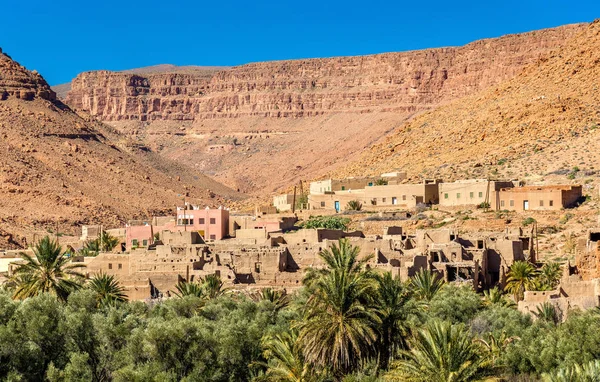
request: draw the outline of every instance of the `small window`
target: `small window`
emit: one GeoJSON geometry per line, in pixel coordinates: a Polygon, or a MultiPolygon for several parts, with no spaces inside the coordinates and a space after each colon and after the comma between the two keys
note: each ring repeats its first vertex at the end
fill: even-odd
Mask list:
{"type": "Polygon", "coordinates": [[[143,240],[143,242],[142,242],[144,247],[148,245],[148,240],[143,240]]]}
{"type": "Polygon", "coordinates": [[[543,200],[540,200],[539,203],[540,207],[543,207],[544,205],[544,204],[543,200]]]}
{"type": "Polygon", "coordinates": [[[368,185],[369,186],[373,186],[373,182],[369,182],[368,185]]]}
{"type": "Polygon", "coordinates": [[[118,267],[119,270],[122,269],[122,263],[121,265],[119,262],[118,267]]]}
{"type": "Polygon", "coordinates": [[[479,192],[478,195],[479,198],[482,198],[483,196],[483,192],[479,192]]]}
{"type": "Polygon", "coordinates": [[[469,196],[471,199],[474,198],[474,192],[470,192],[469,196]]]}
{"type": "Polygon", "coordinates": [[[449,197],[448,193],[445,193],[444,196],[445,199],[448,199],[449,197]]]}
{"type": "Polygon", "coordinates": [[[510,200],[509,202],[509,206],[513,207],[514,205],[514,200],[510,200]]]}
{"type": "Polygon", "coordinates": [[[210,218],[210,224],[216,224],[216,219],[214,218],[210,218]]]}
{"type": "Polygon", "coordinates": [[[345,190],[345,186],[342,186],[341,189],[343,192],[345,190]]]}
{"type": "Polygon", "coordinates": [[[325,203],[323,200],[321,203],[320,201],[320,206],[323,207],[325,207],[325,203]]]}
{"type": "Polygon", "coordinates": [[[503,200],[500,201],[500,206],[503,207],[505,206],[505,201],[503,200]]]}
{"type": "Polygon", "coordinates": [[[461,194],[459,193],[457,193],[456,196],[457,199],[460,199],[461,194]]]}
{"type": "Polygon", "coordinates": [[[403,195],[402,197],[402,201],[403,199],[405,202],[406,198],[406,195],[403,195]]]}
{"type": "Polygon", "coordinates": [[[553,200],[550,200],[549,202],[549,206],[552,207],[553,205],[553,200]]]}
{"type": "Polygon", "coordinates": [[[111,270],[112,270],[112,263],[109,263],[108,265],[108,269],[111,270]]]}
{"type": "Polygon", "coordinates": [[[133,239],[132,242],[132,246],[137,247],[138,245],[138,241],[137,239],[133,239]]]}
{"type": "Polygon", "coordinates": [[[392,197],[392,205],[396,205],[397,203],[397,199],[396,197],[392,197]]]}
{"type": "Polygon", "coordinates": [[[216,235],[210,235],[210,240],[216,240],[216,235]]]}
{"type": "Polygon", "coordinates": [[[382,198],[382,202],[385,203],[386,202],[386,198],[382,198]]]}
{"type": "Polygon", "coordinates": [[[205,218],[199,218],[199,224],[205,224],[205,218]]]}

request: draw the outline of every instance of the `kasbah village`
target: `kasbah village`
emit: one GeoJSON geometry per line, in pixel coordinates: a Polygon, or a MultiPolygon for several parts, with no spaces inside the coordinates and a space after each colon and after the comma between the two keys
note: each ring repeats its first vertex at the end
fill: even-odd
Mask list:
{"type": "MultiPolygon", "coordinates": [[[[102,274],[114,276],[123,286],[129,299],[151,303],[174,297],[182,284],[201,281],[209,275],[216,275],[229,291],[241,293],[252,293],[263,288],[271,288],[290,293],[300,288],[306,269],[325,266],[318,253],[344,242],[360,248],[361,256],[369,258],[367,266],[406,280],[421,270],[428,270],[446,282],[471,285],[478,292],[505,287],[510,266],[516,262],[528,262],[540,269],[549,264],[560,268],[560,281],[552,288],[525,291],[522,296],[514,296],[520,311],[533,315],[542,304],[552,304],[559,318],[564,320],[570,309],[591,309],[600,306],[600,229],[579,223],[579,235],[568,232],[560,234],[563,225],[594,213],[587,205],[599,192],[594,186],[585,184],[525,184],[517,179],[507,180],[469,179],[447,182],[440,179],[429,179],[411,183],[404,172],[389,172],[380,176],[321,180],[296,184],[290,193],[274,196],[271,204],[255,205],[246,212],[233,211],[227,206],[196,205],[184,199],[169,216],[156,216],[146,220],[131,220],[123,227],[81,226],[81,237],[56,236],[56,240],[71,253],[71,263],[84,263],[87,277],[102,274]]],[[[8,282],[28,251],[0,250],[3,282],[8,282]]]]}

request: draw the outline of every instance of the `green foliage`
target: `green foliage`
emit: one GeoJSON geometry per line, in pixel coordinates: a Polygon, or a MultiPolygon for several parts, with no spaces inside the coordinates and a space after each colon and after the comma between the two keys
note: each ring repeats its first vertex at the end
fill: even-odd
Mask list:
{"type": "Polygon", "coordinates": [[[328,229],[347,230],[351,219],[337,216],[312,216],[300,226],[303,228],[308,229],[316,229],[321,228],[328,229]]]}
{"type": "Polygon", "coordinates": [[[595,360],[582,365],[575,365],[571,367],[562,368],[555,373],[544,373],[543,378],[544,382],[596,382],[600,381],[600,360],[595,360]]]}
{"type": "Polygon", "coordinates": [[[395,381],[438,382],[457,382],[482,381],[496,372],[495,368],[491,359],[484,356],[482,347],[476,343],[466,329],[460,325],[453,325],[447,322],[432,321],[423,328],[417,331],[409,343],[410,350],[403,352],[405,358],[396,362],[388,376],[388,380],[395,381]]]}
{"type": "Polygon", "coordinates": [[[374,186],[379,186],[388,185],[388,180],[381,178],[377,180],[376,180],[374,184],[376,185],[374,186]]]}
{"type": "Polygon", "coordinates": [[[498,306],[513,307],[517,305],[511,300],[505,297],[501,289],[496,286],[495,287],[487,290],[483,292],[484,297],[483,301],[486,306],[498,306]]]}
{"type": "Polygon", "coordinates": [[[319,254],[327,268],[310,271],[304,280],[311,293],[303,319],[297,326],[300,332],[298,339],[303,346],[305,359],[321,370],[328,368],[337,376],[353,372],[367,359],[374,354],[377,337],[377,326],[381,320],[372,307],[377,284],[373,275],[365,266],[367,259],[358,260],[359,248],[351,245],[348,240],[340,240],[339,245],[335,245],[329,250],[324,250],[319,254]]]}
{"type": "Polygon", "coordinates": [[[67,253],[63,251],[61,246],[55,241],[46,236],[37,243],[33,248],[34,256],[22,252],[23,263],[18,264],[14,274],[14,280],[16,287],[14,297],[21,299],[38,295],[38,294],[48,292],[54,294],[63,300],[67,299],[69,293],[81,287],[81,281],[85,276],[77,271],[86,265],[79,263],[71,263],[67,253]]]}
{"type": "Polygon", "coordinates": [[[539,271],[536,280],[537,285],[539,290],[555,290],[559,283],[562,273],[560,264],[555,262],[548,262],[543,265],[539,271]]]}
{"type": "Polygon", "coordinates": [[[123,302],[127,301],[127,297],[125,293],[125,289],[120,285],[113,275],[108,275],[104,273],[99,273],[89,280],[87,287],[93,291],[96,295],[97,303],[103,306],[112,305],[119,302],[123,302]]]}
{"type": "Polygon", "coordinates": [[[536,222],[536,220],[532,217],[528,217],[522,221],[522,225],[525,226],[531,225],[532,224],[536,222]]]}
{"type": "Polygon", "coordinates": [[[358,211],[362,210],[362,203],[358,200],[352,200],[348,202],[346,206],[346,209],[352,211],[358,211]]]}
{"type": "Polygon", "coordinates": [[[489,209],[490,207],[490,203],[488,202],[483,202],[478,205],[477,204],[477,208],[482,209],[489,209]]]}
{"type": "Polygon", "coordinates": [[[542,320],[550,323],[555,324],[559,321],[558,313],[554,305],[549,302],[545,302],[539,305],[538,305],[536,310],[533,314],[540,320],[542,320]]]}
{"type": "Polygon", "coordinates": [[[474,317],[483,307],[483,302],[480,296],[474,292],[472,287],[468,285],[459,286],[449,285],[445,285],[439,292],[434,295],[429,304],[429,316],[433,318],[439,319],[453,323],[466,323],[474,317]]]}
{"type": "Polygon", "coordinates": [[[410,287],[414,294],[417,299],[428,302],[441,290],[444,285],[444,280],[437,274],[435,274],[430,271],[425,269],[420,269],[416,275],[410,279],[410,287]]]}
{"type": "Polygon", "coordinates": [[[516,261],[511,266],[508,273],[507,283],[506,284],[505,289],[508,293],[512,293],[516,301],[522,300],[525,291],[536,290],[537,287],[536,280],[538,273],[533,264],[525,261],[516,261]]]}

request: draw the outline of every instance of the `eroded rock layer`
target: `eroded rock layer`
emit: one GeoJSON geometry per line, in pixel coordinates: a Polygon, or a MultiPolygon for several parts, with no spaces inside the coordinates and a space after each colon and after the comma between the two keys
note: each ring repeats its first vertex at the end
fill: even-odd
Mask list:
{"type": "Polygon", "coordinates": [[[73,107],[87,111],[103,120],[112,121],[135,120],[143,121],[172,120],[176,121],[250,116],[265,117],[305,117],[337,112],[352,112],[363,113],[382,111],[409,113],[430,108],[444,102],[464,96],[514,77],[524,66],[535,62],[550,50],[558,47],[567,39],[581,29],[583,25],[570,25],[557,28],[478,41],[462,47],[431,49],[418,51],[361,56],[269,62],[250,64],[219,71],[211,70],[181,73],[146,73],[140,74],[102,71],[81,73],[72,83],[72,88],[65,101],[73,107]]]}

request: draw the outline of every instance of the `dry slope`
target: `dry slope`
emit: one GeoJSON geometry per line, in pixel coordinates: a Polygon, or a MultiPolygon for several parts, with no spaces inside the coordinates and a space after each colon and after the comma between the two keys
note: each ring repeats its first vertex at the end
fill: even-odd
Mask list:
{"type": "Polygon", "coordinates": [[[139,217],[171,209],[182,199],[177,195],[187,193],[190,199],[214,205],[223,202],[223,197],[239,197],[236,193],[209,178],[151,153],[121,137],[110,127],[75,114],[55,99],[55,95],[40,75],[30,72],[5,55],[0,54],[0,247],[25,245],[25,239],[34,231],[54,226],[58,222],[62,231],[73,231],[76,224],[91,222],[101,222],[112,225],[134,217],[139,217]]]}
{"type": "Polygon", "coordinates": [[[600,167],[598,131],[600,126],[600,22],[596,21],[569,40],[564,46],[530,66],[512,80],[423,114],[397,128],[383,143],[375,145],[352,165],[338,172],[339,176],[363,173],[365,169],[371,173],[392,168],[404,169],[412,176],[442,176],[446,178],[470,176],[527,176],[538,179],[551,175],[592,176],[600,167]]]}

